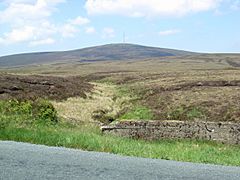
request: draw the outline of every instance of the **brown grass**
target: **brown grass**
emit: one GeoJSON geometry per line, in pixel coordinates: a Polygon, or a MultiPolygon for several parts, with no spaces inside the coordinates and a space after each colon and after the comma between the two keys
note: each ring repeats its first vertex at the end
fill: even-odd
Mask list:
{"type": "MultiPolygon", "coordinates": [[[[204,55],[181,57],[173,57],[153,59],[149,59],[138,61],[126,61],[86,63],[77,63],[67,64],[61,63],[49,65],[43,65],[12,69],[6,69],[1,71],[7,72],[25,74],[40,74],[46,76],[54,75],[55,76],[65,76],[80,75],[85,81],[94,82],[111,82],[117,85],[114,87],[117,89],[123,85],[129,87],[129,90],[141,97],[138,103],[143,105],[149,108],[153,111],[155,119],[167,119],[174,117],[180,120],[190,120],[188,117],[193,117],[191,120],[195,120],[199,119],[211,121],[240,121],[239,115],[240,89],[239,85],[240,79],[240,55],[234,54],[209,54],[204,55]],[[195,115],[200,113],[201,117],[195,115]]],[[[111,100],[114,96],[108,92],[108,88],[104,87],[103,93],[98,93],[98,98],[95,98],[96,92],[92,95],[88,94],[88,100],[84,100],[80,98],[75,98],[69,99],[63,103],[59,111],[64,112],[73,118],[82,117],[78,114],[72,115],[71,111],[77,112],[77,109],[91,109],[87,116],[79,119],[92,119],[92,115],[98,110],[98,113],[105,112],[110,113],[106,110],[109,106],[113,106],[116,102],[111,100]],[[105,102],[100,105],[96,102],[105,102]],[[105,100],[97,99],[101,97],[105,100]],[[106,109],[103,108],[105,105],[106,109]]],[[[99,85],[94,91],[100,88],[99,85]]]]}
{"type": "Polygon", "coordinates": [[[120,96],[116,85],[100,83],[93,83],[94,87],[93,91],[91,93],[87,93],[87,98],[75,97],[70,98],[65,101],[60,102],[52,101],[54,106],[59,113],[59,115],[74,124],[78,124],[87,122],[91,122],[100,124],[105,123],[109,123],[117,118],[122,112],[125,108],[129,108],[131,105],[130,101],[132,97],[126,96],[120,96]]]}

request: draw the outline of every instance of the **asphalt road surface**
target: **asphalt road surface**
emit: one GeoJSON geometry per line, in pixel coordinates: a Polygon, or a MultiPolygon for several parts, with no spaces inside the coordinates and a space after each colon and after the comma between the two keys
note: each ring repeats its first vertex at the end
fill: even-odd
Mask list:
{"type": "Polygon", "coordinates": [[[39,145],[34,145],[23,143],[4,141],[0,141],[0,180],[30,180],[59,179],[63,180],[65,179],[70,180],[74,179],[81,180],[99,180],[103,179],[116,180],[120,179],[125,180],[142,180],[161,179],[165,180],[182,179],[198,179],[207,180],[214,179],[218,180],[222,179],[227,180],[233,179],[240,180],[240,167],[230,167],[209,165],[189,163],[141,158],[126,157],[105,153],[89,152],[64,148],[50,147],[39,145]]]}

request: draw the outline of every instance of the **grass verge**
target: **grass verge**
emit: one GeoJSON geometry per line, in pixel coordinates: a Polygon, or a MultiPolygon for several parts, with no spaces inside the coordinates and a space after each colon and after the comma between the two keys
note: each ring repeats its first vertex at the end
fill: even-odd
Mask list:
{"type": "Polygon", "coordinates": [[[148,141],[130,139],[102,134],[99,128],[89,124],[73,125],[56,118],[56,113],[54,107],[47,101],[30,102],[6,101],[0,101],[0,140],[9,140],[33,143],[34,144],[42,144],[52,146],[58,146],[81,149],[91,151],[108,152],[116,154],[149,158],[154,158],[172,160],[194,162],[227,165],[240,166],[240,146],[229,145],[225,145],[217,143],[203,141],[183,140],[165,140],[148,142],[148,141]]]}
{"type": "Polygon", "coordinates": [[[239,146],[227,145],[220,144],[211,142],[186,140],[167,140],[148,142],[141,140],[136,140],[106,135],[102,135],[100,131],[97,128],[88,126],[83,127],[68,128],[57,125],[49,127],[41,127],[32,129],[28,128],[19,128],[11,126],[0,129],[0,140],[10,140],[33,143],[36,144],[43,144],[51,146],[61,146],[71,148],[76,148],[91,151],[109,152],[116,154],[149,158],[154,158],[171,160],[192,162],[239,166],[240,166],[240,150],[239,146]]]}

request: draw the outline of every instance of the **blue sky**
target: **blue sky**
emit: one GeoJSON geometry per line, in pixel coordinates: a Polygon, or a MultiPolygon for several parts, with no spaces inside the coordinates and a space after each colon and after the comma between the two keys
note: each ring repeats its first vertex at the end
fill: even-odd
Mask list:
{"type": "Polygon", "coordinates": [[[0,0],[0,56],[18,53],[43,51],[67,50],[111,43],[119,43],[123,42],[123,33],[125,32],[126,42],[130,43],[161,47],[180,49],[201,52],[240,52],[240,0],[0,0]]]}

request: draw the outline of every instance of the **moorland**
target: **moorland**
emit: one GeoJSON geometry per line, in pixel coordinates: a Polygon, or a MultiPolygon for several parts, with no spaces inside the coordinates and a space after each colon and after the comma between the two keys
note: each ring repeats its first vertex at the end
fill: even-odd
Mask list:
{"type": "MultiPolygon", "coordinates": [[[[43,61],[42,63],[14,64],[0,66],[0,89],[0,139],[22,141],[58,146],[63,146],[98,151],[117,153],[126,155],[187,161],[232,165],[240,165],[239,146],[222,144],[197,140],[163,140],[151,142],[140,140],[122,138],[108,135],[102,135],[99,126],[126,120],[162,120],[240,122],[240,54],[207,54],[161,49],[161,54],[155,52],[160,49],[140,50],[125,48],[123,52],[120,44],[121,50],[117,51],[116,46],[114,51],[106,50],[107,54],[99,56],[99,50],[95,53],[94,49],[89,50],[81,59],[75,57],[70,61],[54,59],[54,61],[43,61]],[[93,54],[91,60],[89,54],[93,54]],[[129,51],[128,56],[124,55],[129,51]]],[[[15,55],[13,60],[20,58],[15,55]]],[[[7,61],[5,56],[2,63],[7,61]]],[[[65,53],[63,58],[69,57],[65,53]]],[[[100,52],[105,51],[100,48],[100,52]]]]}

